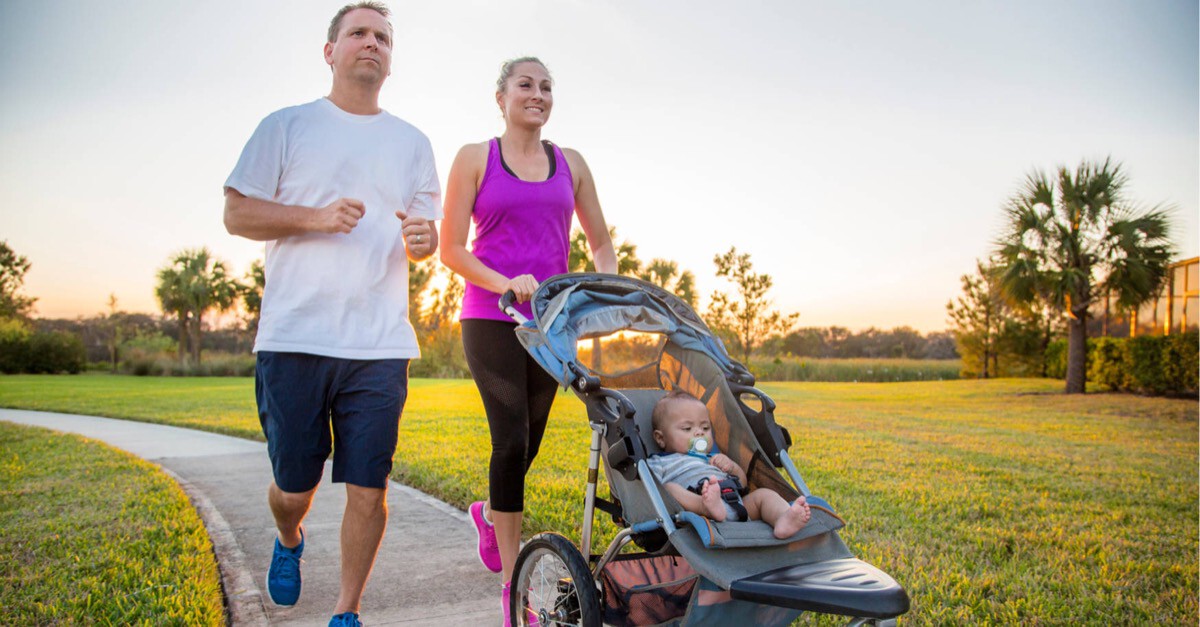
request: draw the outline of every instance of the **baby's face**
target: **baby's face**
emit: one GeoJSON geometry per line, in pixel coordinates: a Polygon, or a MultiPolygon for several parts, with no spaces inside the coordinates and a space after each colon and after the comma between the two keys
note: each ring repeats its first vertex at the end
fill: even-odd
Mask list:
{"type": "Polygon", "coordinates": [[[688,453],[691,439],[697,437],[703,437],[711,443],[712,438],[711,434],[712,428],[707,409],[704,405],[698,402],[678,402],[673,405],[662,429],[654,431],[655,440],[665,452],[674,453],[688,453]]]}

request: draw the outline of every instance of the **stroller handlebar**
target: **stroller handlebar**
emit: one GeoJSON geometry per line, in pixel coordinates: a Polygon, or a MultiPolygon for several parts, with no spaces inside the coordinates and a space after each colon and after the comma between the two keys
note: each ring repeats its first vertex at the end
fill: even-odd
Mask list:
{"type": "Polygon", "coordinates": [[[636,411],[634,405],[622,394],[618,391],[600,387],[593,391],[593,395],[602,399],[600,413],[606,422],[614,424],[625,418],[632,417],[636,411]]]}
{"type": "Polygon", "coordinates": [[[520,311],[515,308],[516,298],[515,292],[510,289],[505,292],[499,299],[498,305],[501,310],[519,324],[524,324],[528,320],[520,311]]]}

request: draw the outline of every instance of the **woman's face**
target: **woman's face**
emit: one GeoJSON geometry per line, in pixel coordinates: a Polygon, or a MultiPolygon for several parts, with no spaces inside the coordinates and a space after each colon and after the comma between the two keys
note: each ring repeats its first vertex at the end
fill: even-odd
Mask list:
{"type": "Polygon", "coordinates": [[[553,105],[552,82],[548,73],[542,65],[532,62],[526,62],[517,65],[505,84],[505,90],[497,94],[497,101],[508,126],[541,127],[547,122],[553,105]]]}

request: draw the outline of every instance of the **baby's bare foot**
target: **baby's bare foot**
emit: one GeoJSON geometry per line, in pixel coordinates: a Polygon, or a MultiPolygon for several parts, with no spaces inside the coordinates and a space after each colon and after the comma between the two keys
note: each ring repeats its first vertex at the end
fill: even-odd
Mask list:
{"type": "Polygon", "coordinates": [[[811,517],[811,511],[804,497],[800,496],[776,522],[774,530],[774,536],[779,539],[783,539],[791,536],[803,529],[811,517]]]}
{"type": "Polygon", "coordinates": [[[709,479],[704,485],[701,490],[701,496],[705,509],[712,520],[719,522],[725,521],[726,517],[726,512],[719,485],[719,480],[714,476],[709,479]]]}

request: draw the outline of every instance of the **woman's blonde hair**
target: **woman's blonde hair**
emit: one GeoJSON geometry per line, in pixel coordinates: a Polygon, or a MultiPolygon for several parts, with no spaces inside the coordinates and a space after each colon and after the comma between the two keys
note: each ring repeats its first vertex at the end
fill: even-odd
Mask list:
{"type": "Polygon", "coordinates": [[[522,63],[536,63],[542,66],[549,73],[548,69],[542,61],[536,57],[530,56],[526,56],[508,60],[502,64],[500,75],[496,83],[497,86],[496,93],[504,93],[506,88],[507,82],[512,75],[516,66],[522,63]]]}

